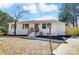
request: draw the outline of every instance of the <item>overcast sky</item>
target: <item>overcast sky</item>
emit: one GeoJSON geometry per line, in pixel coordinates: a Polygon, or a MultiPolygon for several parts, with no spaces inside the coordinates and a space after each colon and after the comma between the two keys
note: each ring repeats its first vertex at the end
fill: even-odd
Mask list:
{"type": "Polygon", "coordinates": [[[0,3],[0,10],[1,10],[8,13],[10,15],[14,17],[16,7],[19,6],[24,10],[29,10],[29,11],[28,15],[26,12],[24,15],[22,19],[20,20],[36,20],[49,19],[58,19],[58,16],[59,10],[61,6],[61,4],[59,3],[57,4],[53,3],[55,4],[51,3],[0,3]]]}

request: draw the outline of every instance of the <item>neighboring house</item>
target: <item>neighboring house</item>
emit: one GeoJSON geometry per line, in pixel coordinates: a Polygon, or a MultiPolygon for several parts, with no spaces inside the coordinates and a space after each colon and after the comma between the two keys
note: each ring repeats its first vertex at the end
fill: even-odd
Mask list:
{"type": "MultiPolygon", "coordinates": [[[[54,35],[65,35],[65,23],[56,21],[57,20],[34,20],[32,21],[18,21],[17,23],[16,34],[19,35],[27,35],[31,34],[32,32],[39,33],[41,36],[41,34],[44,35],[49,35],[49,27],[47,26],[51,25],[51,33],[52,37],[54,35]]],[[[14,35],[14,22],[11,22],[10,24],[9,22],[9,26],[8,35],[14,35]]],[[[32,35],[33,35],[34,34],[32,34],[32,35]]]]}

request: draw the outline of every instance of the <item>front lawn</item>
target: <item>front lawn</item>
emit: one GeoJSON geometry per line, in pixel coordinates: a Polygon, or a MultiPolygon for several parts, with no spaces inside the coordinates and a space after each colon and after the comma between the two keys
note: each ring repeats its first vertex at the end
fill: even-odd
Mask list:
{"type": "MultiPolygon", "coordinates": [[[[0,54],[2,55],[3,54],[8,55],[6,54],[10,55],[14,55],[17,54],[18,56],[18,54],[22,55],[23,54],[28,55],[26,54],[31,55],[41,55],[45,54],[43,55],[50,54],[49,43],[50,42],[45,41],[35,40],[23,39],[19,37],[7,36],[2,36],[4,37],[0,37],[0,54]]],[[[55,50],[60,44],[61,43],[52,43],[53,50],[55,50]]]]}

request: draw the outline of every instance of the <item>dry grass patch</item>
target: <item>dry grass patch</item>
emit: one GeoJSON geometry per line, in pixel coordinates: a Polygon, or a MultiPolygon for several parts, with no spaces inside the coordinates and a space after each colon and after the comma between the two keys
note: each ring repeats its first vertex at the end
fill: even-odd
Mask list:
{"type": "MultiPolygon", "coordinates": [[[[32,40],[24,39],[16,37],[0,37],[0,54],[3,55],[1,54],[10,55],[16,55],[14,54],[19,55],[23,54],[28,55],[26,54],[31,55],[36,55],[39,54],[37,55],[41,54],[39,55],[44,54],[50,54],[49,44],[50,43],[46,41],[32,40]]],[[[52,43],[53,50],[54,50],[61,44],[58,43],[52,43]]]]}

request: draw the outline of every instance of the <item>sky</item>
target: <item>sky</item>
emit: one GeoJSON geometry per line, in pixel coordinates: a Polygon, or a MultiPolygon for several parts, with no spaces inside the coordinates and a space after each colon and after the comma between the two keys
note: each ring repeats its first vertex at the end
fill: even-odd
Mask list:
{"type": "Polygon", "coordinates": [[[0,3],[0,10],[2,10],[2,11],[7,13],[11,16],[14,17],[14,14],[15,16],[17,6],[19,6],[22,10],[27,11],[29,12],[23,14],[23,17],[19,20],[43,20],[47,19],[45,20],[50,19],[54,19],[58,20],[58,16],[59,10],[61,6],[61,4],[59,3],[0,3]]]}

